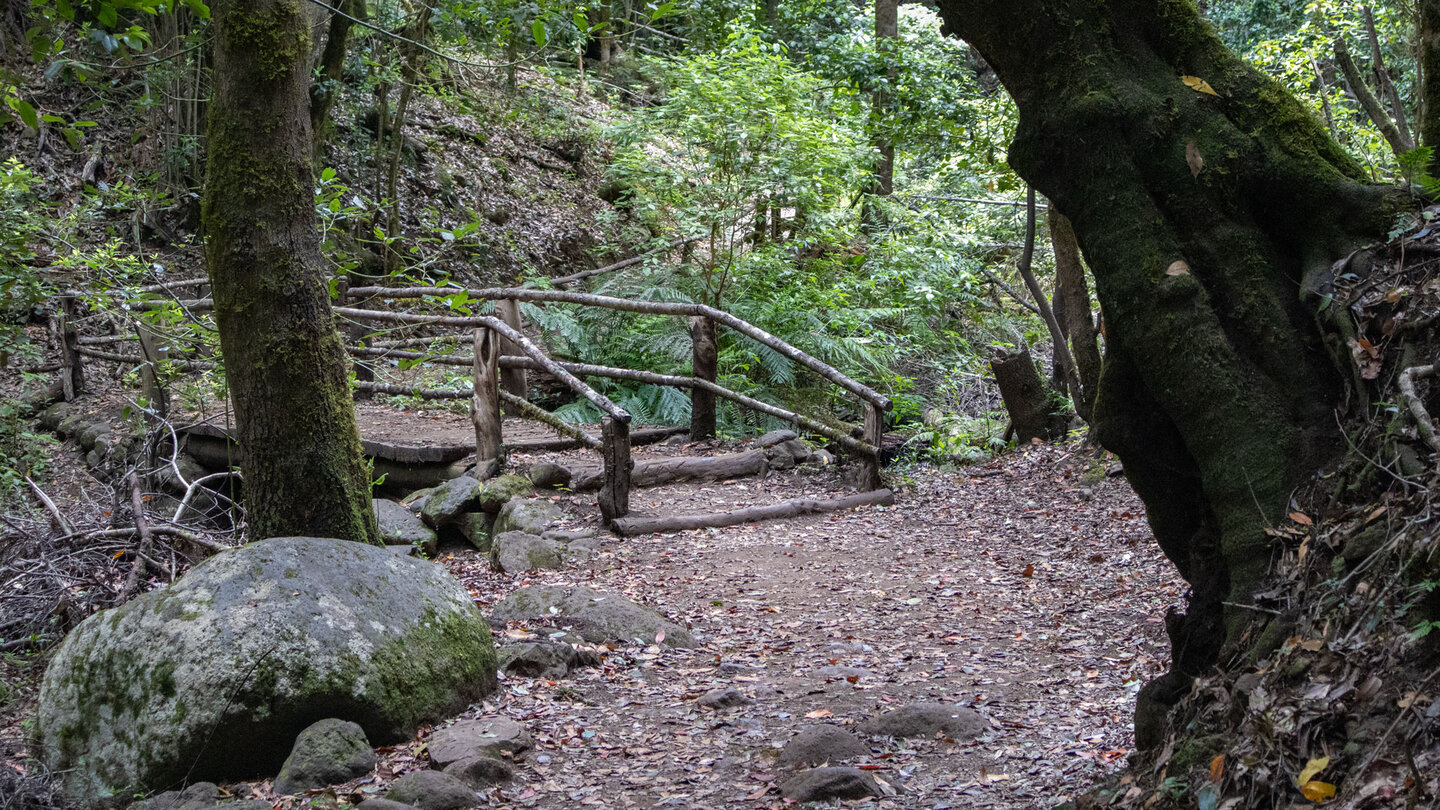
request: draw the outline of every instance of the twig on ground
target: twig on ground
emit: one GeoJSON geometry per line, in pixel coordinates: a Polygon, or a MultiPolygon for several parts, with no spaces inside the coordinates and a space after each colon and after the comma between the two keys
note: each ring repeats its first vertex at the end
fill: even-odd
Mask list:
{"type": "Polygon", "coordinates": [[[25,480],[33,492],[40,501],[50,517],[55,530],[65,535],[72,534],[73,530],[65,519],[52,499],[29,477],[25,475],[25,480]]]}

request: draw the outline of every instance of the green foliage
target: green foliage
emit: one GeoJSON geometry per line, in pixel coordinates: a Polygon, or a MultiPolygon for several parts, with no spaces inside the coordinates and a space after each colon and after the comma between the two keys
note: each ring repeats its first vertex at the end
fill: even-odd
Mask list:
{"type": "Polygon", "coordinates": [[[48,285],[44,284],[34,270],[35,247],[43,238],[46,222],[43,209],[34,193],[40,181],[14,157],[0,164],[0,302],[4,302],[0,315],[0,367],[12,356],[34,360],[37,351],[26,338],[23,327],[33,309],[45,301],[49,293],[48,285]]]}

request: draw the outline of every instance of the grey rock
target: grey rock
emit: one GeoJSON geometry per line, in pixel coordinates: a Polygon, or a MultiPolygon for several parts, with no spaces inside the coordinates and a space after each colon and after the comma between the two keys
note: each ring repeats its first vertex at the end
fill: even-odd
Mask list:
{"type": "Polygon", "coordinates": [[[780,446],[786,449],[798,464],[806,463],[812,458],[813,452],[809,445],[803,441],[798,439],[793,439],[783,443],[780,446]]]}
{"type": "Polygon", "coordinates": [[[560,510],[548,501],[537,499],[511,499],[500,509],[493,531],[497,535],[512,531],[518,531],[538,536],[543,535],[561,515],[560,510]]]}
{"type": "Polygon", "coordinates": [[[163,792],[145,800],[133,803],[129,806],[129,810],[196,810],[213,807],[220,799],[219,787],[214,782],[198,782],[188,786],[181,790],[163,792]]]}
{"type": "Polygon", "coordinates": [[[654,643],[658,634],[665,633],[661,643],[667,646],[685,648],[694,647],[693,638],[687,630],[662,618],[655,613],[620,596],[581,586],[572,587],[533,585],[517,589],[495,605],[492,617],[501,620],[527,619],[545,617],[557,621],[564,619],[574,620],[581,635],[591,642],[613,641],[623,643],[637,642],[644,644],[654,643]]]}
{"type": "Polygon", "coordinates": [[[433,556],[437,548],[437,536],[434,530],[399,502],[383,499],[371,499],[382,541],[388,545],[416,545],[428,555],[433,556]]]}
{"type": "Polygon", "coordinates": [[[885,713],[862,724],[859,728],[862,734],[900,738],[919,737],[931,737],[940,734],[952,739],[974,739],[988,730],[988,724],[982,715],[972,709],[943,703],[922,702],[905,706],[885,713]]]}
{"type": "Polygon", "coordinates": [[[530,466],[526,471],[527,476],[536,489],[556,489],[568,487],[572,480],[573,474],[568,468],[552,463],[538,463],[530,466]]]}
{"type": "Polygon", "coordinates": [[[413,491],[400,501],[405,508],[414,514],[419,515],[421,512],[425,501],[435,488],[432,487],[425,488],[413,491]]]}
{"type": "Polygon", "coordinates": [[[594,652],[577,650],[569,644],[550,642],[530,642],[502,647],[498,652],[499,667],[507,674],[528,677],[558,679],[568,674],[574,668],[599,666],[601,660],[594,652]]]}
{"type": "Polygon", "coordinates": [[[750,704],[752,700],[735,688],[719,688],[708,692],[700,696],[696,701],[700,706],[716,710],[722,710],[750,704]]]}
{"type": "Polygon", "coordinates": [[[796,460],[787,447],[783,444],[774,446],[765,449],[766,461],[768,467],[773,470],[787,470],[796,467],[796,460]]]}
{"type": "Polygon", "coordinates": [[[600,550],[604,543],[603,539],[593,534],[568,541],[557,538],[555,532],[546,532],[547,539],[555,539],[566,544],[566,549],[573,555],[578,556],[577,552],[584,552],[588,555],[592,555],[600,550]]]}
{"type": "Polygon", "coordinates": [[[564,560],[560,544],[537,536],[517,531],[508,531],[493,537],[490,559],[492,569],[501,573],[519,573],[527,571],[563,568],[564,560]]]}
{"type": "Polygon", "coordinates": [[[798,438],[796,433],[792,430],[786,429],[777,429],[764,434],[755,440],[755,444],[762,448],[770,448],[798,438]]]}
{"type": "Polygon", "coordinates": [[[819,449],[813,452],[808,462],[821,466],[832,466],[836,464],[836,457],[829,450],[819,449]]]}
{"type": "Polygon", "coordinates": [[[348,781],[368,773],[375,767],[376,755],[369,743],[362,728],[355,723],[335,718],[329,718],[314,723],[299,734],[290,753],[274,782],[275,792],[283,794],[292,794],[348,781]]]}
{"type": "Polygon", "coordinates": [[[422,724],[453,714],[491,690],[496,682],[490,629],[465,590],[439,566],[362,543],[316,538],[272,538],[213,556],[172,585],[87,618],[58,646],[42,681],[36,720],[36,747],[72,797],[111,795],[176,784],[186,778],[217,779],[277,771],[297,734],[313,720],[317,705],[361,726],[372,742],[387,744],[404,740],[422,724]]]}
{"type": "Polygon", "coordinates": [[[411,805],[384,798],[375,797],[367,799],[356,806],[356,810],[415,810],[415,808],[411,805]]]}
{"type": "Polygon", "coordinates": [[[874,672],[863,668],[840,665],[827,665],[813,671],[816,676],[831,680],[847,679],[853,677],[872,677],[874,672]]]}
{"type": "Polygon", "coordinates": [[[470,512],[460,516],[456,522],[457,527],[463,537],[474,547],[479,551],[486,552],[490,551],[492,547],[492,531],[495,520],[494,515],[484,512],[470,512]]]}
{"type": "Polygon", "coordinates": [[[473,511],[478,507],[481,482],[467,476],[461,476],[445,482],[434,488],[426,497],[420,513],[423,520],[429,525],[437,529],[452,523],[463,513],[473,511]]]}
{"type": "Polygon", "coordinates": [[[573,546],[585,541],[595,540],[598,548],[599,539],[596,530],[592,529],[550,529],[543,532],[542,537],[561,543],[573,546]]]}
{"type": "Polygon", "coordinates": [[[824,767],[802,771],[780,786],[782,798],[798,803],[839,799],[858,799],[881,796],[882,792],[874,780],[863,772],[853,767],[824,767]]]}
{"type": "Polygon", "coordinates": [[[103,434],[108,434],[110,429],[108,424],[101,422],[95,422],[88,425],[80,430],[76,438],[81,447],[88,449],[93,448],[97,437],[103,434]]]}
{"type": "Polygon", "coordinates": [[[472,787],[455,776],[434,770],[422,770],[408,773],[393,783],[385,798],[393,802],[409,805],[417,810],[464,810],[478,806],[480,801],[472,787]]]}
{"type": "Polygon", "coordinates": [[[72,407],[70,403],[64,402],[58,402],[47,407],[39,416],[40,423],[45,427],[54,431],[70,414],[72,407]]]}
{"type": "Polygon", "coordinates": [[[515,498],[529,495],[535,491],[530,479],[520,475],[508,474],[487,481],[481,489],[479,505],[482,510],[493,515],[499,512],[506,503],[515,498]]]}
{"type": "Polygon", "coordinates": [[[407,557],[415,557],[420,556],[419,551],[414,545],[385,545],[386,549],[398,556],[407,557]]]}
{"type": "Polygon", "coordinates": [[[487,756],[477,756],[456,761],[445,767],[443,772],[459,779],[476,788],[482,788],[512,779],[514,775],[514,768],[503,760],[487,756]]]}
{"type": "Polygon", "coordinates": [[[515,758],[534,747],[533,739],[520,723],[504,718],[481,718],[477,719],[463,719],[449,726],[434,731],[425,742],[432,762],[443,769],[456,762],[480,756],[515,758]]]}
{"type": "Polygon", "coordinates": [[[788,742],[782,750],[779,759],[781,765],[787,767],[814,767],[868,755],[870,751],[867,745],[848,731],[832,725],[819,725],[806,728],[788,742]]]}

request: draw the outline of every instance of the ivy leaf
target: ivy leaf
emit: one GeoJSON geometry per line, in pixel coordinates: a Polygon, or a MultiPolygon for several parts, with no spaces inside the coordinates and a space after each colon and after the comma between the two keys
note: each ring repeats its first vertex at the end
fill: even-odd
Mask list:
{"type": "Polygon", "coordinates": [[[35,108],[28,102],[22,99],[16,98],[10,99],[10,106],[17,113],[24,124],[31,129],[38,129],[39,118],[35,108]]]}

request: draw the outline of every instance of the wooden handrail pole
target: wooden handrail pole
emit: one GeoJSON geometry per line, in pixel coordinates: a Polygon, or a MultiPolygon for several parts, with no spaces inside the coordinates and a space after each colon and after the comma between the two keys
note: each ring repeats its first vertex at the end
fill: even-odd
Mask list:
{"type": "Polygon", "coordinates": [[[864,431],[864,441],[874,449],[870,452],[861,451],[858,455],[859,464],[857,485],[862,491],[877,490],[881,488],[879,449],[883,446],[884,412],[878,405],[866,402],[865,406],[864,431]]]}
{"type": "Polygon", "coordinates": [[[472,413],[476,434],[476,465],[477,477],[484,479],[499,473],[504,464],[504,450],[501,429],[500,393],[498,375],[499,337],[492,329],[477,327],[474,331],[474,349],[472,413]]]}
{"type": "Polygon", "coordinates": [[[606,523],[625,517],[629,511],[629,496],[633,466],[628,422],[607,416],[602,421],[602,451],[604,467],[604,483],[597,499],[602,516],[606,523]]]}

